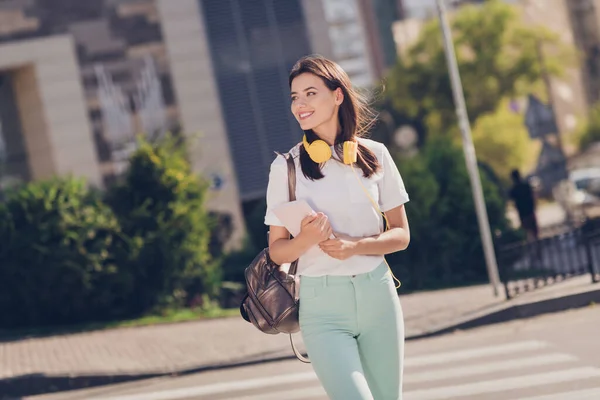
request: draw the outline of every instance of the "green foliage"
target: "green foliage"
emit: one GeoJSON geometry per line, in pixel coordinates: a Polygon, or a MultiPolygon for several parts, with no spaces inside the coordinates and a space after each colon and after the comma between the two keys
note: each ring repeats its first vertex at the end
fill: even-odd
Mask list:
{"type": "Polygon", "coordinates": [[[214,310],[214,300],[218,298],[221,277],[218,263],[212,259],[209,250],[212,225],[204,207],[207,185],[192,172],[186,159],[184,146],[175,139],[169,138],[155,145],[141,140],[138,149],[132,156],[129,170],[120,182],[103,194],[89,190],[83,181],[67,178],[26,184],[7,193],[5,202],[0,205],[0,327],[8,329],[84,323],[128,318],[185,305],[205,311],[214,310]]]}
{"type": "Polygon", "coordinates": [[[211,229],[210,220],[204,208],[207,185],[191,172],[190,166],[185,157],[185,146],[172,137],[155,145],[141,140],[138,150],[131,157],[129,169],[123,181],[109,192],[107,201],[113,209],[124,233],[132,240],[134,258],[130,266],[136,282],[134,299],[137,311],[145,311],[150,307],[180,305],[190,301],[195,294],[205,293],[211,296],[217,296],[220,278],[218,265],[210,258],[209,247],[211,229]]]}
{"type": "MultiPolygon", "coordinates": [[[[403,283],[403,290],[415,290],[474,283],[484,281],[487,276],[472,193],[462,151],[447,138],[438,137],[430,139],[419,155],[410,158],[397,160],[398,167],[402,174],[411,200],[406,206],[411,230],[411,241],[408,250],[389,256],[390,263],[403,283]]],[[[498,187],[483,169],[480,173],[492,232],[509,232],[509,226],[504,214],[505,202],[498,187]]]]}
{"type": "Polygon", "coordinates": [[[514,168],[527,171],[535,167],[536,155],[539,150],[540,145],[529,138],[526,128],[523,123],[523,115],[510,110],[507,100],[500,102],[497,110],[481,115],[473,126],[472,135],[478,159],[483,161],[491,167],[505,185],[510,184],[510,173],[514,168]]]}
{"type": "Polygon", "coordinates": [[[127,241],[121,233],[118,222],[109,208],[101,202],[95,194],[89,192],[81,180],[62,179],[27,184],[7,194],[6,203],[0,206],[0,315],[0,327],[29,326],[36,324],[57,324],[87,319],[90,314],[99,319],[108,318],[122,311],[122,298],[130,292],[133,282],[127,270],[121,270],[118,260],[127,256],[127,241]]]}
{"type": "MultiPolygon", "coordinates": [[[[482,114],[495,111],[502,99],[522,95],[531,90],[540,80],[543,69],[538,56],[538,44],[544,52],[545,67],[549,74],[559,76],[564,73],[565,67],[575,63],[576,55],[574,50],[561,43],[558,35],[545,28],[526,26],[522,21],[517,7],[498,0],[490,0],[479,6],[464,6],[457,11],[452,21],[453,39],[470,120],[475,122],[482,114]]],[[[387,95],[397,111],[426,122],[431,129],[442,131],[455,123],[455,110],[442,39],[438,22],[434,20],[425,26],[418,40],[398,61],[388,77],[387,95]]]]}
{"type": "Polygon", "coordinates": [[[595,143],[600,142],[600,103],[596,103],[593,107],[590,108],[586,122],[579,133],[579,145],[582,150],[584,150],[592,144],[595,143]]]}

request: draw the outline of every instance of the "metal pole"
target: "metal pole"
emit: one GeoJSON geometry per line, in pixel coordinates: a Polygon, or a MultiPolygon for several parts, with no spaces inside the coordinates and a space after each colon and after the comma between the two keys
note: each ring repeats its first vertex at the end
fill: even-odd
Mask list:
{"type": "Polygon", "coordinates": [[[438,13],[444,41],[444,46],[452,87],[457,116],[461,133],[466,164],[471,184],[485,258],[489,281],[493,288],[494,296],[498,296],[499,277],[498,270],[485,202],[478,169],[474,146],[472,140],[471,133],[460,76],[450,29],[447,19],[444,0],[436,0],[438,13]]]}

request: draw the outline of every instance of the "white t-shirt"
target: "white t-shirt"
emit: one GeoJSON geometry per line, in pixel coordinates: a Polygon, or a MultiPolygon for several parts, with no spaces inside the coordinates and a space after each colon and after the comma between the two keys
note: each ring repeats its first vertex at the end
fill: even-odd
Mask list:
{"type": "MultiPolygon", "coordinates": [[[[359,138],[360,142],[372,151],[378,159],[381,169],[369,178],[363,177],[361,168],[349,166],[332,159],[324,164],[322,170],[324,178],[312,181],[306,178],[302,172],[299,160],[299,144],[290,150],[296,164],[296,199],[305,199],[315,212],[322,212],[327,216],[334,231],[354,237],[364,237],[376,235],[383,231],[383,218],[378,213],[357,180],[356,173],[374,201],[378,203],[381,211],[385,212],[406,203],[409,199],[400,174],[387,148],[381,143],[368,139],[359,138]]],[[[297,274],[308,276],[337,275],[353,275],[370,272],[384,261],[383,256],[373,256],[357,255],[342,261],[332,258],[322,251],[318,246],[314,246],[299,258],[297,274]]],[[[287,161],[278,155],[271,165],[267,193],[267,210],[264,223],[269,226],[283,226],[272,210],[281,204],[289,201],[287,177],[287,161]]],[[[332,145],[332,153],[336,156],[332,145]]]]}

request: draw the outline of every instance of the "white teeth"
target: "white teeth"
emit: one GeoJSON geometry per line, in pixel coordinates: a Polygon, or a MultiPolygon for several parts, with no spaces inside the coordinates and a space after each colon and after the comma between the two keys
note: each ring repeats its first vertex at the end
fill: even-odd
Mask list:
{"type": "Polygon", "coordinates": [[[300,118],[305,118],[313,114],[312,113],[312,112],[308,113],[302,113],[300,114],[300,118]]]}

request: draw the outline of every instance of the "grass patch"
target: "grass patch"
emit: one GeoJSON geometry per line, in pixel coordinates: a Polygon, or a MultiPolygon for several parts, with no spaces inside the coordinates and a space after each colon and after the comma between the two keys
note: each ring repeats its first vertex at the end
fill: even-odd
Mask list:
{"type": "Polygon", "coordinates": [[[202,319],[208,319],[228,317],[239,315],[239,309],[222,309],[212,307],[206,310],[198,309],[170,309],[158,314],[145,316],[135,319],[113,322],[106,324],[105,328],[133,327],[173,323],[192,321],[202,319]]]}
{"type": "Polygon", "coordinates": [[[209,307],[205,309],[198,308],[196,309],[167,309],[155,314],[151,314],[137,318],[117,321],[95,322],[80,325],[60,326],[43,327],[17,330],[0,330],[0,340],[14,340],[26,338],[60,335],[119,328],[137,327],[195,321],[203,319],[209,319],[239,316],[239,308],[227,309],[223,309],[216,307],[209,307]]]}

